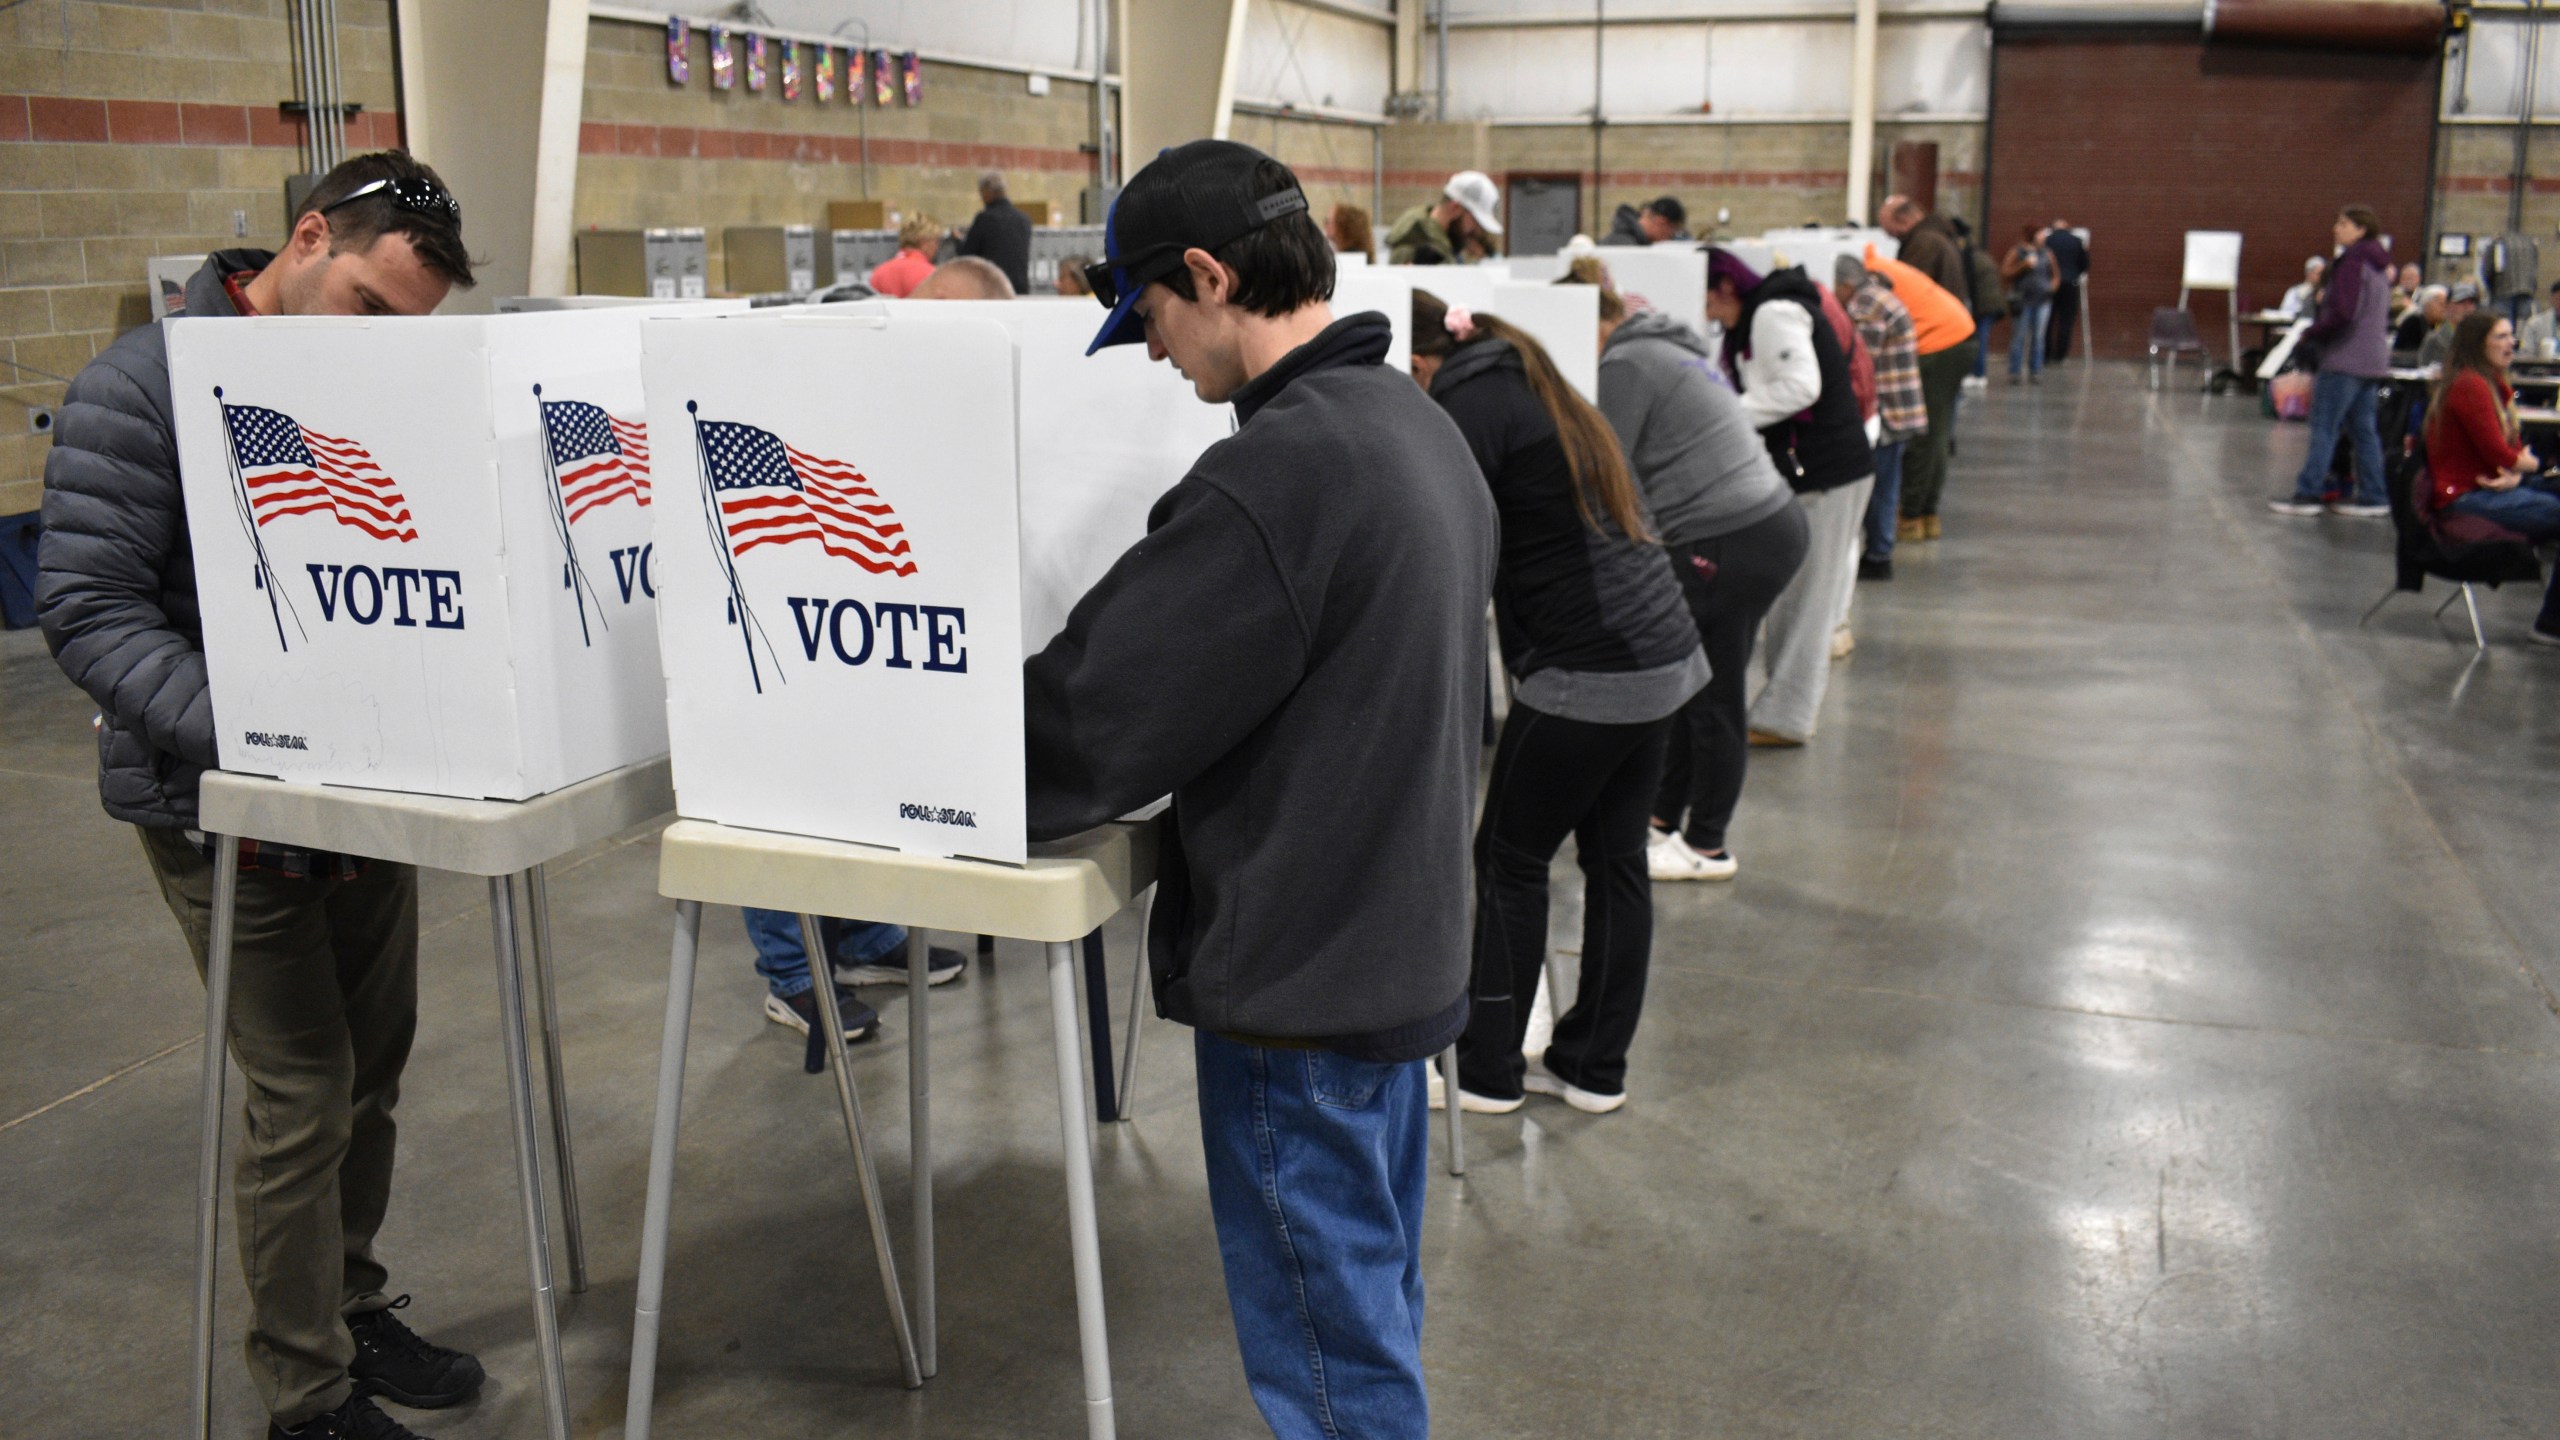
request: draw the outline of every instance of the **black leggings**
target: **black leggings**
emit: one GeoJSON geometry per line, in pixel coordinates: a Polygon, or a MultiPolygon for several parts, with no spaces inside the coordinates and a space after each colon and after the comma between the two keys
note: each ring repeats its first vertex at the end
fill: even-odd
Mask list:
{"type": "Polygon", "coordinates": [[[1652,817],[1679,829],[1686,813],[1685,837],[1703,855],[1721,850],[1744,783],[1748,757],[1745,684],[1761,620],[1797,572],[1808,550],[1808,524],[1801,506],[1791,503],[1774,515],[1741,530],[1691,545],[1669,547],[1668,554],[1697,624],[1711,672],[1709,683],[1676,715],[1660,784],[1653,802],[1652,817]]]}
{"type": "Polygon", "coordinates": [[[1472,1014],[1460,1044],[1461,1084],[1475,1094],[1507,1098],[1522,1094],[1522,1042],[1547,949],[1550,864],[1567,833],[1574,835],[1587,884],[1581,978],[1574,1006],[1557,1020],[1545,1063],[1556,1076],[1587,1091],[1614,1094],[1624,1089],[1625,1059],[1642,1008],[1652,932],[1646,808],[1658,775],[1669,718],[1632,725],[1599,724],[1556,717],[1515,702],[1502,730],[1475,847],[1477,910],[1475,924],[1472,1014]]]}

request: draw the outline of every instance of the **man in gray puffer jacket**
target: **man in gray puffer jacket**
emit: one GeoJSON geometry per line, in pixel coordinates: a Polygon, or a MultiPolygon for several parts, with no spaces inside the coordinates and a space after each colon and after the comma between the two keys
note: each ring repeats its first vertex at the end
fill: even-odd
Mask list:
{"type": "MultiPolygon", "coordinates": [[[[373,1395],[420,1407],[458,1404],[478,1391],[483,1371],[472,1357],[426,1343],[401,1324],[371,1244],[388,1204],[395,1140],[393,1110],[416,1021],[417,890],[414,868],[239,840],[230,1049],[248,1082],[236,1184],[242,1266],[253,1302],[246,1358],[276,1437],[416,1438],[374,1407],[373,1395]]],[[[212,847],[196,827],[199,777],[220,760],[179,467],[165,340],[155,322],[119,336],[70,385],[46,468],[37,604],[46,639],[63,670],[98,703],[102,803],[111,816],[136,825],[146,857],[203,973],[214,897],[212,847]]],[[[323,178],[300,208],[283,251],[216,251],[187,284],[186,315],[426,315],[472,276],[456,204],[431,170],[397,152],[352,158],[323,178]]]]}

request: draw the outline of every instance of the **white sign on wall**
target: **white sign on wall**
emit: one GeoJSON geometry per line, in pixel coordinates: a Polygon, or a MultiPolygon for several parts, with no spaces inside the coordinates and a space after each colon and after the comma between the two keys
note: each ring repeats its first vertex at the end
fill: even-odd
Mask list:
{"type": "Polygon", "coordinates": [[[222,768],[295,780],[478,798],[525,799],[665,752],[649,525],[656,447],[642,420],[636,313],[616,311],[464,318],[196,318],[168,322],[172,390],[222,768]]]}
{"type": "Polygon", "coordinates": [[[655,531],[671,756],[680,815],[747,827],[1019,864],[1026,856],[1015,348],[1004,329],[976,320],[904,325],[848,306],[720,319],[662,318],[646,324],[643,368],[662,484],[655,531]]]}

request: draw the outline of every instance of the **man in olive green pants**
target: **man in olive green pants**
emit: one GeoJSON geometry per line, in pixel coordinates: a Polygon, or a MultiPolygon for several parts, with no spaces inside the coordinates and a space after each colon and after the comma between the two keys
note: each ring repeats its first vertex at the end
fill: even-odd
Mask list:
{"type": "MultiPolygon", "coordinates": [[[[345,1399],[356,1346],[347,1325],[320,1323],[383,1310],[387,1274],[372,1248],[390,1199],[396,1139],[393,1109],[416,1026],[417,880],[410,866],[329,856],[309,879],[242,865],[235,906],[229,1047],[246,1080],[246,1136],[238,1151],[234,1185],[240,1251],[254,1316],[247,1343],[249,1369],[271,1415],[300,1416],[335,1410],[345,1399]]],[[[207,965],[215,866],[182,830],[138,825],[144,851],[202,975],[207,965]]]]}
{"type": "MultiPolygon", "coordinates": [[[[431,1344],[406,1327],[372,1247],[392,1193],[397,1092],[416,1026],[417,880],[411,867],[234,839],[240,850],[229,1018],[228,1049],[248,1079],[235,1190],[241,1262],[252,1301],[246,1351],[251,1378],[269,1413],[268,1440],[422,1440],[375,1402],[433,1409],[467,1402],[486,1379],[475,1357],[431,1344]]],[[[99,708],[100,801],[109,816],[137,826],[147,860],[203,974],[210,940],[216,868],[199,812],[199,780],[242,735],[217,725],[180,475],[164,334],[150,323],[120,336],[69,384],[46,465],[36,610],[51,652],[99,708]]],[[[472,276],[457,205],[433,171],[397,151],[349,158],[316,184],[295,213],[284,249],[214,251],[185,288],[189,324],[252,315],[426,315],[472,276]]],[[[286,523],[320,528],[328,521],[308,515],[286,523]]]]}
{"type": "Polygon", "coordinates": [[[1918,366],[1927,419],[1926,432],[1910,446],[1905,458],[1900,514],[1907,521],[1935,522],[1948,469],[1950,440],[1961,383],[1971,372],[1980,341],[1978,335],[1943,350],[1918,356],[1918,366]]]}

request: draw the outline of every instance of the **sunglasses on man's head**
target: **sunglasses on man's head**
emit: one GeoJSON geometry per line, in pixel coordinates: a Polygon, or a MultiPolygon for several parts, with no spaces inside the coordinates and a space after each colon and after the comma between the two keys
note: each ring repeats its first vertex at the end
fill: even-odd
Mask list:
{"type": "Polygon", "coordinates": [[[356,201],[386,192],[392,203],[405,210],[444,219],[458,226],[460,222],[459,202],[434,181],[421,178],[382,178],[366,183],[344,196],[321,207],[317,213],[322,215],[356,201]]]}

